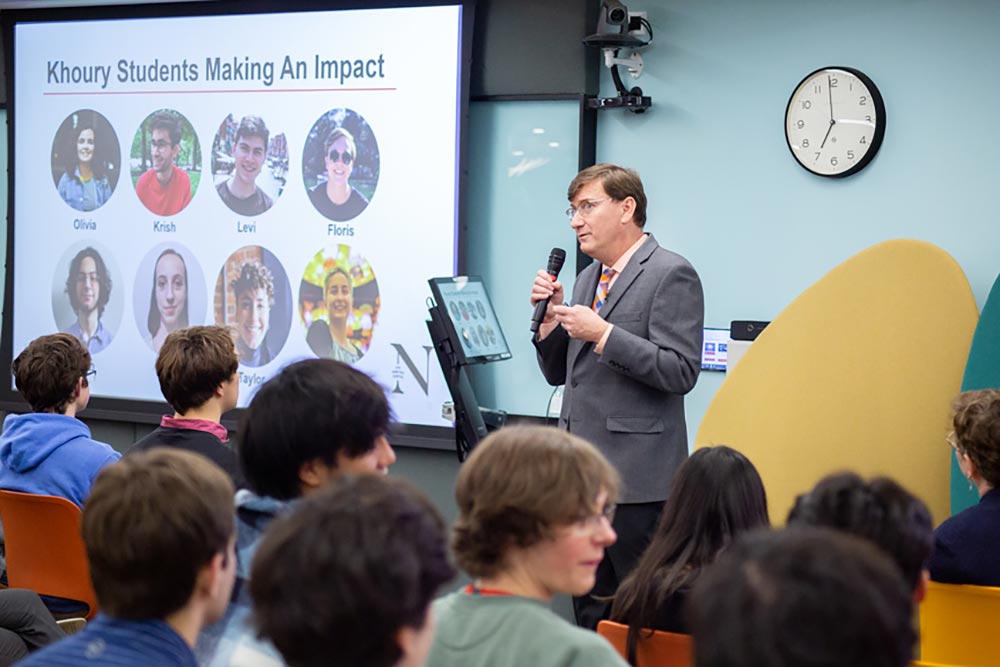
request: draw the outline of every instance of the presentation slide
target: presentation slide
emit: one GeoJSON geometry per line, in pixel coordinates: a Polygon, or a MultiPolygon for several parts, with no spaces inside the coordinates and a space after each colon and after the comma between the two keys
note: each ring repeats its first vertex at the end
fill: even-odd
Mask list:
{"type": "Polygon", "coordinates": [[[456,273],[462,82],[463,7],[459,5],[286,13],[18,23],[14,26],[13,308],[9,308],[14,356],[37,336],[59,331],[73,333],[90,348],[97,371],[92,397],[162,402],[154,366],[158,349],[171,331],[188,325],[217,323],[231,328],[240,356],[241,407],[247,405],[254,389],[294,359],[325,356],[355,365],[386,387],[399,423],[447,427],[439,413],[449,396],[426,331],[428,278],[456,273]]]}

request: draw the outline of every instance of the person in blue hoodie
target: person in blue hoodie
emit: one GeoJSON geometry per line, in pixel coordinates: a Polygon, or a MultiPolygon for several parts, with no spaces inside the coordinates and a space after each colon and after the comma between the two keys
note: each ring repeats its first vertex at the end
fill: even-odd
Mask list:
{"type": "Polygon", "coordinates": [[[93,440],[89,427],[75,416],[86,407],[90,397],[89,380],[92,375],[90,353],[76,337],[65,332],[36,338],[13,360],[12,369],[16,387],[34,412],[20,415],[11,414],[6,417],[0,437],[0,489],[66,498],[81,507],[99,471],[120,458],[120,454],[107,444],[93,440]]]}

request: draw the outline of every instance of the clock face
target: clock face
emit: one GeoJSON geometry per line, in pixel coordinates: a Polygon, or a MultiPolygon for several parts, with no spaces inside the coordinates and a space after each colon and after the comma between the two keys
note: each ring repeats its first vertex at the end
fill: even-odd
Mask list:
{"type": "Polygon", "coordinates": [[[785,131],[788,146],[796,160],[809,171],[820,176],[841,177],[855,173],[867,165],[874,157],[882,143],[885,127],[885,110],[882,98],[874,83],[860,71],[845,67],[822,68],[806,76],[792,94],[786,110],[785,131]]]}

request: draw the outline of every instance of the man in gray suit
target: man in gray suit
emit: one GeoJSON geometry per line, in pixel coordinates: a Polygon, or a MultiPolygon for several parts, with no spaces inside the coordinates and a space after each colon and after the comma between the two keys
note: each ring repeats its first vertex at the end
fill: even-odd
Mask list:
{"type": "Polygon", "coordinates": [[[607,613],[609,604],[594,597],[612,595],[648,543],[654,529],[675,472],[688,455],[683,396],[694,387],[700,370],[704,309],[702,288],[698,275],[686,259],[659,246],[652,235],[644,232],[647,199],[637,172],[610,164],[599,164],[581,171],[568,186],[568,215],[582,251],[595,260],[577,276],[571,305],[564,305],[564,288],[544,271],[538,271],[531,293],[532,305],[549,297],[550,303],[534,343],[543,375],[551,385],[565,384],[560,425],[595,444],[620,473],[624,485],[613,525],[619,540],[606,550],[592,595],[573,599],[578,625],[593,628],[607,613]]]}

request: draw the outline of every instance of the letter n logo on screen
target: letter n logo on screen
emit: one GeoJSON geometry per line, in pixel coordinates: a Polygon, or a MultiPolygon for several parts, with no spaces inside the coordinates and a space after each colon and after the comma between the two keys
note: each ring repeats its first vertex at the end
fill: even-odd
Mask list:
{"type": "Polygon", "coordinates": [[[406,372],[400,367],[400,361],[404,364],[425,395],[429,395],[429,374],[431,346],[421,346],[425,353],[425,371],[421,373],[410,356],[401,344],[395,343],[390,344],[397,352],[397,364],[391,375],[397,380],[392,393],[405,393],[400,386],[399,381],[406,376],[406,372]]]}

